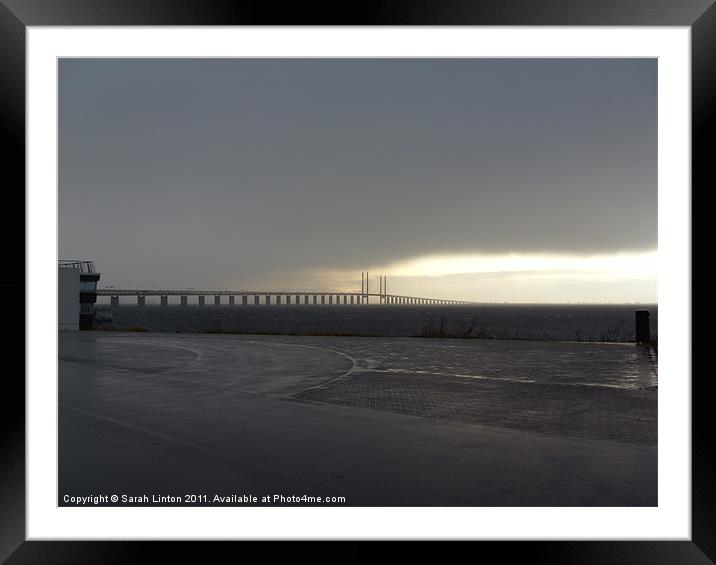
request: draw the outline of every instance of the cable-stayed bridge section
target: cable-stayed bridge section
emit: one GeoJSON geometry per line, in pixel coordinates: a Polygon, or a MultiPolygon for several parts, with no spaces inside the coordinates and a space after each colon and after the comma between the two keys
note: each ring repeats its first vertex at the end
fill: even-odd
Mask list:
{"type": "Polygon", "coordinates": [[[138,306],[145,306],[147,296],[159,296],[161,305],[165,306],[169,304],[169,296],[180,296],[180,305],[189,305],[189,297],[197,297],[198,305],[205,305],[207,296],[213,296],[213,304],[218,305],[226,303],[230,305],[240,304],[245,305],[275,305],[288,304],[303,305],[346,304],[356,305],[367,304],[410,304],[414,305],[429,304],[471,304],[473,302],[434,298],[390,294],[351,292],[321,291],[229,290],[171,289],[128,289],[102,288],[97,290],[97,296],[110,296],[112,306],[119,306],[119,297],[136,296],[138,306]]]}
{"type": "Polygon", "coordinates": [[[449,299],[403,295],[387,292],[387,277],[380,276],[379,292],[370,292],[367,274],[361,280],[361,289],[354,291],[335,291],[319,290],[315,291],[295,290],[227,290],[205,289],[122,289],[109,287],[97,289],[97,296],[110,296],[112,306],[116,307],[120,305],[119,298],[129,296],[136,297],[137,306],[146,305],[146,297],[159,296],[161,306],[169,305],[169,297],[179,297],[181,306],[190,304],[189,297],[196,297],[196,304],[205,305],[207,296],[212,297],[214,305],[219,305],[228,301],[228,305],[273,305],[291,304],[300,305],[358,305],[377,304],[414,305],[458,305],[473,304],[473,302],[449,299]],[[223,302],[221,297],[228,297],[223,302]]]}

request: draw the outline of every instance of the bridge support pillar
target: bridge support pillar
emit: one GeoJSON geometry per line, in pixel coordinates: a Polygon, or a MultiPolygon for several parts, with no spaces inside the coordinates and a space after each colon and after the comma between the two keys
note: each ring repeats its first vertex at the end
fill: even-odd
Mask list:
{"type": "Polygon", "coordinates": [[[198,304],[200,305],[204,305],[205,303],[205,296],[203,295],[199,295],[198,298],[198,304]]]}
{"type": "Polygon", "coordinates": [[[242,295],[241,300],[242,305],[247,305],[248,301],[248,299],[247,295],[242,295]]]}
{"type": "Polygon", "coordinates": [[[229,295],[229,305],[234,305],[235,303],[235,297],[233,295],[229,295]]]}
{"type": "Polygon", "coordinates": [[[286,295],[286,304],[290,305],[291,303],[291,295],[286,295]]]}
{"type": "Polygon", "coordinates": [[[321,295],[321,303],[322,305],[325,304],[325,295],[321,295]]]}
{"type": "Polygon", "coordinates": [[[317,304],[318,300],[318,296],[314,294],[312,298],[312,302],[315,306],[317,304]]]}
{"type": "Polygon", "coordinates": [[[260,299],[259,295],[254,295],[254,303],[255,305],[259,305],[260,301],[259,299],[260,299]]]}
{"type": "Polygon", "coordinates": [[[119,296],[117,295],[112,295],[111,298],[111,307],[114,308],[119,307],[119,296]]]}
{"type": "Polygon", "coordinates": [[[276,295],[276,304],[280,305],[281,303],[281,295],[276,295]]]}
{"type": "Polygon", "coordinates": [[[166,295],[162,295],[160,298],[160,300],[161,306],[166,307],[168,304],[168,296],[166,295]]]}
{"type": "Polygon", "coordinates": [[[137,306],[142,307],[146,306],[145,305],[145,295],[138,295],[137,298],[137,306]]]}
{"type": "Polygon", "coordinates": [[[329,295],[328,297],[329,301],[328,303],[331,304],[333,304],[333,295],[329,295]]]}
{"type": "Polygon", "coordinates": [[[354,303],[354,299],[355,299],[354,295],[351,295],[350,298],[350,304],[353,305],[354,303]]]}
{"type": "Polygon", "coordinates": [[[186,295],[181,295],[180,298],[180,302],[181,306],[187,306],[188,302],[188,296],[186,295]]]}
{"type": "Polygon", "coordinates": [[[309,304],[309,295],[304,295],[304,304],[307,305],[309,304]]]}
{"type": "Polygon", "coordinates": [[[221,295],[215,295],[214,298],[214,305],[220,305],[221,303],[221,295]]]}
{"type": "Polygon", "coordinates": [[[343,295],[343,303],[344,305],[347,304],[347,299],[348,299],[347,295],[343,295]]]}
{"type": "Polygon", "coordinates": [[[271,296],[267,294],[265,297],[265,303],[266,305],[270,305],[271,303],[271,296]]]}

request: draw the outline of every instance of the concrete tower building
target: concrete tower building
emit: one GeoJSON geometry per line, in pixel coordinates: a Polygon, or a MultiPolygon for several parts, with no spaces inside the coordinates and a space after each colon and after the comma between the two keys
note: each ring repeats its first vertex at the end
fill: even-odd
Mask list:
{"type": "Polygon", "coordinates": [[[93,328],[97,295],[97,284],[100,278],[100,273],[96,271],[93,261],[67,260],[60,260],[58,266],[58,329],[71,330],[84,330],[93,328]]]}

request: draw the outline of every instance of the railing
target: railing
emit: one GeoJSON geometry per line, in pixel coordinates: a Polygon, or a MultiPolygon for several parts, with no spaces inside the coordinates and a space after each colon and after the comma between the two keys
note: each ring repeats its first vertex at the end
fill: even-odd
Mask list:
{"type": "Polygon", "coordinates": [[[110,324],[113,319],[113,312],[111,307],[105,306],[95,306],[94,311],[95,316],[94,320],[96,324],[110,324]]]}
{"type": "Polygon", "coordinates": [[[71,260],[59,260],[58,264],[59,268],[73,269],[78,270],[82,273],[97,273],[93,261],[71,260]]]}

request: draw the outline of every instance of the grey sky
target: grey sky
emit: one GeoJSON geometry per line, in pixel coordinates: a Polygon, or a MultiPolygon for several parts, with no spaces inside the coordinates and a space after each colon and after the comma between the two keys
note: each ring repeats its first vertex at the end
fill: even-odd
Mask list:
{"type": "Polygon", "coordinates": [[[59,229],[61,258],[94,258],[110,284],[213,287],[271,284],[278,273],[305,273],[315,269],[359,271],[424,255],[455,253],[535,253],[604,254],[657,248],[657,64],[655,60],[527,60],[445,59],[441,60],[275,59],[62,59],[59,64],[59,229]]]}

